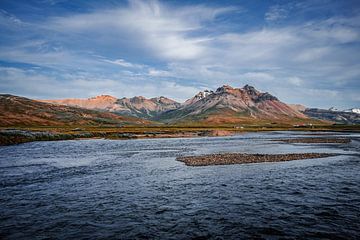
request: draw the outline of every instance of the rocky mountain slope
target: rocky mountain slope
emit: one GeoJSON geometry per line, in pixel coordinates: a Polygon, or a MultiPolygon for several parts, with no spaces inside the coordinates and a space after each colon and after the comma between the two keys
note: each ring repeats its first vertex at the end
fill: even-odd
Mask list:
{"type": "Polygon", "coordinates": [[[242,88],[235,88],[225,85],[214,91],[207,91],[201,92],[185,102],[182,106],[176,109],[162,113],[157,120],[168,122],[176,122],[197,121],[217,124],[226,123],[249,122],[261,121],[270,122],[288,122],[309,120],[307,116],[277,99],[276,97],[266,92],[264,93],[257,90],[253,86],[246,85],[242,88]]]}
{"type": "Polygon", "coordinates": [[[40,101],[51,103],[79,107],[83,108],[96,110],[109,111],[117,114],[145,118],[149,119],[159,115],[165,111],[172,110],[178,108],[181,104],[175,101],[162,96],[148,99],[144,97],[140,96],[129,98],[124,98],[118,99],[114,97],[107,95],[102,95],[91,98],[85,99],[73,99],[51,100],[42,100],[40,101]]]}
{"type": "Polygon", "coordinates": [[[23,126],[38,125],[47,126],[76,125],[107,125],[130,124],[147,124],[149,121],[136,118],[120,116],[109,112],[102,112],[80,108],[42,102],[25,98],[6,94],[2,94],[0,97],[0,126],[14,126],[19,125],[23,126]]]}
{"type": "Polygon", "coordinates": [[[288,104],[291,108],[295,110],[300,112],[304,112],[305,111],[307,107],[303,105],[299,104],[288,104]]]}

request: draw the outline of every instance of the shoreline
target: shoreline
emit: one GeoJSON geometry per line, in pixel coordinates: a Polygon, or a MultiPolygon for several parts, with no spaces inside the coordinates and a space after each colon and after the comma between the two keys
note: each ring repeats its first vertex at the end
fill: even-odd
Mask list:
{"type": "Polygon", "coordinates": [[[253,163],[276,162],[283,162],[288,161],[308,159],[323,158],[335,156],[339,154],[321,153],[303,153],[281,154],[257,154],[235,153],[223,153],[219,154],[209,154],[197,156],[189,156],[177,157],[176,160],[185,163],[186,166],[191,166],[196,167],[201,166],[222,165],[245,164],[253,163]]]}
{"type": "Polygon", "coordinates": [[[30,142],[39,141],[50,141],[73,140],[102,139],[119,140],[142,139],[172,138],[186,138],[205,137],[233,136],[236,133],[234,131],[216,130],[206,130],[190,131],[168,132],[165,131],[161,132],[141,132],[137,133],[117,132],[92,132],[70,133],[62,133],[46,131],[35,131],[27,130],[11,129],[9,130],[4,130],[0,131],[0,146],[6,146],[13,145],[30,142]]]}

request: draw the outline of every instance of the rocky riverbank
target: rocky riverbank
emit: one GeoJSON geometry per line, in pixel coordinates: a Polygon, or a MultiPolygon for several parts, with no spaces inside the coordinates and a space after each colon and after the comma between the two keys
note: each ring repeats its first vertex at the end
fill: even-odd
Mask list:
{"type": "Polygon", "coordinates": [[[181,130],[182,131],[174,130],[150,131],[126,132],[122,131],[122,132],[111,131],[107,132],[105,131],[101,131],[91,132],[76,128],[66,133],[53,131],[35,131],[15,129],[8,129],[0,130],[0,145],[10,145],[23,143],[27,142],[38,141],[46,141],[67,140],[82,139],[101,138],[122,140],[125,139],[133,139],[156,138],[183,138],[209,136],[209,137],[224,136],[232,135],[235,133],[231,131],[213,130],[191,130],[187,131],[181,130]]]}
{"type": "Polygon", "coordinates": [[[219,165],[242,164],[250,163],[273,162],[277,162],[297,160],[305,159],[320,158],[334,156],[337,154],[319,153],[305,153],[283,154],[256,154],[234,153],[225,153],[223,154],[213,154],[197,156],[191,156],[179,157],[175,160],[183,162],[188,166],[198,166],[219,165]]]}
{"type": "Polygon", "coordinates": [[[46,131],[32,131],[24,130],[10,129],[0,131],[0,145],[10,145],[23,143],[27,142],[38,141],[46,141],[65,140],[69,140],[81,138],[85,138],[104,137],[103,134],[85,133],[65,134],[67,133],[58,133],[46,131]]]}

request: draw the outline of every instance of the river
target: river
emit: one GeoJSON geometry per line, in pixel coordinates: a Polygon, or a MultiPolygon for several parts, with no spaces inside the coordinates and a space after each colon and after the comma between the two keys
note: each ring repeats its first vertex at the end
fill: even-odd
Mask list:
{"type": "Polygon", "coordinates": [[[277,138],[311,137],[305,132],[269,132],[244,134],[229,137],[126,140],[76,140],[28,143],[17,145],[0,147],[0,238],[9,239],[112,239],[239,239],[243,238],[276,239],[304,239],[315,238],[360,239],[360,133],[336,133],[337,136],[352,138],[351,144],[291,144],[273,141],[277,138]],[[285,162],[218,166],[191,167],[175,160],[176,156],[196,155],[222,152],[263,153],[289,153],[316,152],[339,153],[333,157],[285,162]]]}

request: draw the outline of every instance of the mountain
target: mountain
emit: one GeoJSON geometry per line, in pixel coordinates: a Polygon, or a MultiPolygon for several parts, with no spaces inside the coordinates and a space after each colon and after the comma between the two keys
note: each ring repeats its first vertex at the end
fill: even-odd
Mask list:
{"type": "Polygon", "coordinates": [[[6,94],[0,94],[0,126],[11,126],[22,125],[26,126],[35,125],[53,126],[70,125],[100,125],[137,124],[143,124],[148,123],[148,121],[131,117],[124,117],[108,112],[102,112],[80,108],[42,102],[22,97],[6,94]]]}
{"type": "Polygon", "coordinates": [[[360,124],[360,114],[355,111],[345,111],[335,110],[332,108],[328,110],[324,109],[312,108],[307,108],[304,112],[304,114],[312,118],[330,121],[343,124],[360,124]]]}
{"type": "Polygon", "coordinates": [[[191,121],[211,123],[216,124],[227,123],[256,122],[254,121],[271,122],[289,122],[309,120],[307,116],[286,104],[280,101],[274,96],[266,92],[261,92],[257,90],[252,86],[246,85],[242,88],[233,88],[227,85],[225,85],[214,91],[208,91],[200,92],[192,98],[188,100],[178,108],[173,110],[162,113],[157,119],[158,120],[172,123],[175,122],[186,122],[191,121]]]}
{"type": "Polygon", "coordinates": [[[148,99],[144,97],[140,96],[129,98],[123,98],[119,99],[112,96],[106,95],[102,95],[91,98],[85,99],[73,99],[51,100],[42,100],[40,101],[51,103],[64,105],[96,110],[107,111],[122,115],[138,117],[150,119],[166,111],[171,110],[178,108],[181,104],[175,101],[168,98],[162,96],[148,99]]]}
{"type": "Polygon", "coordinates": [[[360,108],[350,108],[352,109],[347,109],[343,111],[345,112],[349,112],[353,113],[360,114],[360,108]]]}
{"type": "Polygon", "coordinates": [[[170,110],[177,109],[181,104],[175,101],[168,98],[162,96],[160,97],[152,98],[148,99],[141,96],[130,98],[121,98],[116,101],[116,105],[122,109],[115,112],[123,114],[140,117],[151,119],[165,112],[170,110]]]}
{"type": "Polygon", "coordinates": [[[334,107],[332,107],[328,109],[310,108],[306,108],[305,106],[298,104],[289,104],[292,108],[297,110],[303,113],[307,116],[311,118],[343,124],[359,124],[360,122],[360,109],[358,108],[353,108],[344,110],[340,110],[334,107]]]}
{"type": "Polygon", "coordinates": [[[102,96],[98,96],[86,99],[79,99],[73,98],[69,99],[51,100],[41,100],[39,101],[50,103],[64,105],[78,107],[87,109],[100,110],[111,111],[115,111],[114,107],[115,103],[118,99],[114,97],[109,95],[100,95],[102,96]]]}

